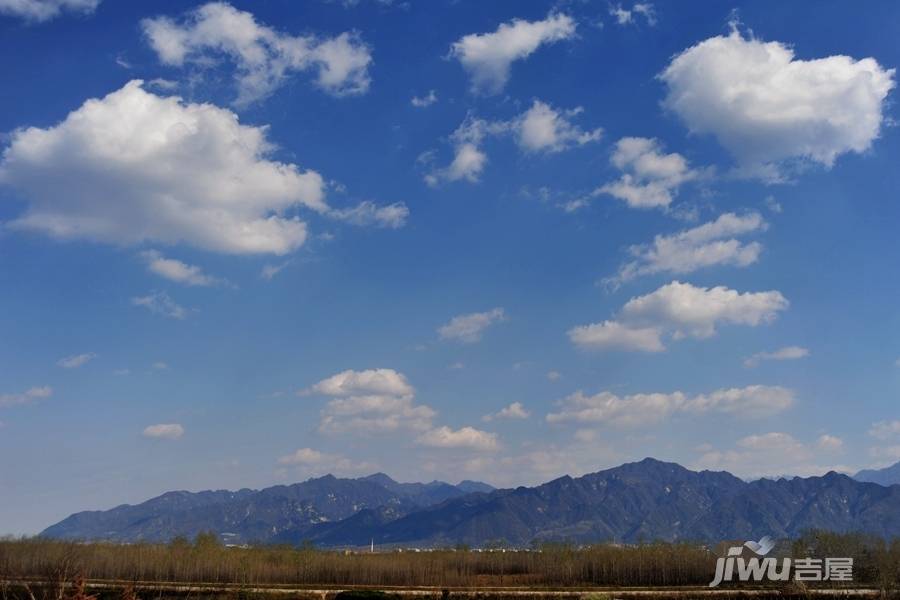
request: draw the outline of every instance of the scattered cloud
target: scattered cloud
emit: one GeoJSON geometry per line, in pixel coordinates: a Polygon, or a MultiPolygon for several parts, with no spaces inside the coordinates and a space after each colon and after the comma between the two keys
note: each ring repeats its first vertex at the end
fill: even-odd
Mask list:
{"type": "Polygon", "coordinates": [[[505,320],[506,316],[503,308],[495,308],[489,311],[473,313],[453,317],[448,323],[438,328],[439,338],[446,340],[452,340],[464,343],[474,343],[480,341],[485,330],[492,325],[505,320]]]}
{"type": "Polygon", "coordinates": [[[38,386],[27,389],[25,392],[15,393],[0,394],[0,408],[28,404],[37,400],[49,398],[53,393],[52,387],[47,386],[38,386]]]}
{"type": "Polygon", "coordinates": [[[808,349],[797,346],[787,346],[771,352],[759,352],[745,359],[744,366],[748,368],[753,368],[759,365],[763,361],[775,360],[776,361],[795,360],[807,357],[810,353],[808,349]]]}
{"type": "Polygon", "coordinates": [[[763,246],[757,242],[742,242],[736,237],[767,230],[768,225],[758,213],[739,214],[725,212],[714,221],[670,235],[656,235],[652,244],[633,245],[627,250],[633,259],[620,267],[618,274],[603,281],[615,287],[641,276],[661,273],[688,274],[700,269],[713,266],[728,266],[745,267],[757,262],[763,246]]]}
{"type": "Polygon", "coordinates": [[[303,472],[322,474],[328,473],[346,475],[360,474],[372,469],[373,465],[363,462],[357,463],[341,455],[325,453],[308,447],[301,448],[290,454],[280,457],[277,462],[279,465],[296,468],[303,472]]]}
{"type": "Polygon", "coordinates": [[[879,421],[873,424],[868,433],[870,436],[880,440],[886,440],[894,438],[900,438],[900,420],[895,420],[891,421],[879,421]]]}
{"type": "Polygon", "coordinates": [[[90,352],[65,357],[58,360],[56,364],[60,367],[67,369],[71,369],[78,368],[86,364],[98,356],[96,353],[90,352]]]}
{"type": "Polygon", "coordinates": [[[29,22],[42,22],[50,20],[66,12],[85,14],[93,13],[99,5],[101,0],[0,0],[0,13],[21,18],[29,22]]]}
{"type": "Polygon", "coordinates": [[[472,93],[493,95],[501,92],[509,79],[512,62],[525,59],[543,45],[571,38],[575,35],[576,23],[572,18],[564,14],[549,14],[546,19],[532,22],[516,19],[500,25],[495,32],[465,35],[451,45],[450,56],[457,59],[470,76],[472,93]]]}
{"type": "Polygon", "coordinates": [[[895,85],[893,69],[884,69],[872,57],[859,60],[840,55],[811,60],[797,60],[790,45],[779,42],[764,42],[752,37],[746,38],[734,27],[730,34],[705,40],[676,55],[660,76],[668,88],[664,105],[683,120],[692,133],[711,134],[735,157],[744,170],[775,179],[779,179],[778,164],[789,159],[813,161],[830,168],[839,155],[849,152],[863,153],[880,134],[886,97],[895,85]]]}
{"type": "Polygon", "coordinates": [[[334,37],[292,36],[257,22],[252,13],[239,10],[224,2],[210,2],[187,13],[179,23],[165,15],[141,21],[143,33],[163,64],[178,67],[186,65],[205,67],[215,64],[222,55],[235,64],[236,71],[234,76],[238,90],[235,106],[247,106],[268,97],[295,72],[315,71],[317,86],[335,96],[364,94],[368,89],[370,81],[368,69],[372,61],[370,50],[357,33],[345,32],[334,37]]]}
{"type": "Polygon", "coordinates": [[[579,423],[601,423],[619,426],[645,426],[662,422],[675,413],[690,413],[695,414],[720,413],[749,418],[760,418],[780,413],[792,406],[795,399],[791,390],[778,386],[753,385],[742,388],[721,389],[710,393],[690,397],[681,392],[638,394],[622,396],[606,391],[590,396],[578,391],[558,402],[559,411],[545,416],[548,423],[574,422],[579,423]]]}
{"type": "Polygon", "coordinates": [[[420,445],[438,448],[463,449],[483,451],[493,451],[499,449],[500,445],[496,434],[483,431],[467,426],[454,430],[446,426],[442,426],[427,431],[418,436],[416,440],[420,445]]]}
{"type": "Polygon", "coordinates": [[[144,308],[152,313],[179,320],[185,319],[189,313],[188,309],[178,304],[165,292],[154,292],[146,296],[131,298],[132,305],[144,308]]]}
{"type": "Polygon", "coordinates": [[[822,434],[817,440],[816,447],[822,451],[839,452],[843,450],[844,444],[843,440],[841,438],[827,434],[822,434]]]}
{"type": "Polygon", "coordinates": [[[701,469],[726,470],[739,476],[747,478],[790,476],[810,476],[821,475],[831,470],[849,472],[853,470],[843,465],[823,465],[818,462],[820,453],[824,451],[830,453],[839,450],[833,441],[826,442],[826,448],[821,445],[823,438],[830,440],[839,440],[832,436],[822,435],[815,444],[807,444],[784,432],[772,432],[747,436],[737,441],[734,448],[726,450],[706,449],[698,459],[694,468],[701,469]]]}
{"type": "Polygon", "coordinates": [[[359,226],[374,226],[384,228],[397,229],[404,226],[409,215],[409,210],[404,203],[395,203],[381,207],[370,201],[363,201],[354,207],[342,209],[331,209],[327,214],[332,217],[359,226]]]}
{"type": "Polygon", "coordinates": [[[438,101],[438,97],[434,89],[430,89],[427,95],[421,97],[415,96],[412,97],[411,102],[412,106],[419,108],[424,108],[430,106],[438,101]]]}
{"type": "Polygon", "coordinates": [[[436,412],[428,406],[414,404],[415,391],[404,375],[392,369],[371,369],[362,371],[346,370],[321,381],[301,393],[323,395],[331,398],[321,413],[319,430],[328,433],[342,433],[351,431],[368,432],[390,432],[402,430],[423,431],[430,429],[436,412]]]}
{"type": "Polygon", "coordinates": [[[153,250],[142,251],[140,255],[146,263],[149,270],[154,273],[169,280],[191,286],[210,286],[222,284],[224,280],[205,274],[200,267],[189,265],[179,260],[164,257],[159,251],[153,250]]]}
{"type": "Polygon", "coordinates": [[[700,173],[690,168],[688,162],[682,155],[675,153],[664,154],[660,142],[656,139],[636,137],[625,137],[618,141],[611,158],[611,163],[623,173],[617,181],[606,184],[596,190],[595,194],[607,194],[627,203],[629,207],[638,209],[667,208],[671,203],[680,186],[684,183],[700,177],[700,173]]]}
{"type": "MultiPolygon", "coordinates": [[[[482,148],[483,142],[489,137],[512,136],[520,149],[527,154],[544,153],[555,153],[597,141],[602,137],[603,129],[584,130],[572,121],[584,111],[581,107],[570,109],[558,109],[539,100],[534,100],[532,106],[521,114],[509,120],[490,121],[475,117],[471,112],[450,137],[454,150],[454,159],[447,167],[434,169],[425,176],[425,181],[430,185],[434,186],[443,181],[455,181],[464,180],[474,183],[478,181],[488,161],[487,155],[482,148]]],[[[431,163],[435,154],[429,153],[424,158],[424,162],[431,163]]]]}
{"type": "Polygon", "coordinates": [[[530,412],[525,408],[521,402],[514,402],[495,413],[486,415],[482,417],[482,421],[489,422],[496,419],[526,419],[530,417],[530,412]]]}
{"type": "Polygon", "coordinates": [[[647,295],[632,298],[623,306],[616,320],[575,327],[568,332],[571,342],[586,348],[609,349],[614,348],[650,352],[664,351],[663,335],[669,334],[674,341],[688,336],[699,339],[712,338],[720,324],[735,324],[751,326],[772,322],[780,311],[786,310],[790,304],[779,291],[741,293],[723,286],[709,288],[697,287],[690,284],[674,281],[647,295]]]}
{"type": "Polygon", "coordinates": [[[286,261],[279,264],[267,264],[263,266],[260,273],[260,277],[267,281],[270,281],[283,270],[290,265],[292,261],[286,261]]]}
{"type": "Polygon", "coordinates": [[[90,100],[56,126],[46,129],[32,127],[16,131],[0,162],[0,182],[20,190],[29,202],[26,213],[6,225],[10,228],[42,232],[58,239],[84,239],[119,244],[138,244],[150,241],[172,244],[182,242],[211,251],[235,254],[288,253],[304,243],[307,233],[305,222],[284,213],[301,205],[325,214],[323,177],[313,171],[300,171],[296,165],[271,161],[267,157],[274,147],[266,140],[266,128],[241,125],[233,112],[207,104],[189,104],[176,97],[161,97],[145,91],[137,79],[103,98],[90,100]]]}
{"type": "Polygon", "coordinates": [[[157,424],[148,426],[143,430],[142,434],[144,437],[156,439],[168,439],[172,440],[181,438],[184,434],[185,430],[183,426],[174,422],[173,424],[157,424]]]}
{"type": "Polygon", "coordinates": [[[635,3],[631,9],[624,9],[621,4],[610,7],[610,15],[615,18],[617,24],[623,26],[636,24],[640,16],[649,26],[655,26],[657,22],[657,18],[655,9],[653,5],[649,3],[635,3]]]}

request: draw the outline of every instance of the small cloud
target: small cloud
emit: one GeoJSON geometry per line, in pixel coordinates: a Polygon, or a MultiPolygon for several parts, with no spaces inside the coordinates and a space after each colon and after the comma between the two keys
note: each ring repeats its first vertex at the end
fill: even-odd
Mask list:
{"type": "Polygon", "coordinates": [[[428,94],[422,97],[415,96],[411,99],[411,103],[414,107],[419,108],[424,108],[429,106],[437,102],[438,98],[436,93],[434,89],[429,90],[428,94]]]}
{"type": "Polygon", "coordinates": [[[171,424],[159,424],[151,425],[145,428],[142,433],[143,437],[158,439],[176,439],[180,438],[184,435],[185,431],[182,425],[175,423],[171,424]]]}
{"type": "Polygon", "coordinates": [[[131,373],[130,369],[126,368],[121,368],[123,369],[117,369],[113,371],[114,374],[118,376],[126,376],[130,374],[131,373]]]}
{"type": "Polygon", "coordinates": [[[157,361],[152,364],[152,368],[155,370],[166,370],[169,368],[168,364],[162,361],[157,361]]]}
{"type": "Polygon", "coordinates": [[[499,307],[485,312],[465,314],[454,317],[446,324],[438,328],[438,333],[441,339],[457,341],[463,343],[474,343],[480,341],[484,330],[495,323],[504,321],[506,317],[504,309],[499,307]]]}
{"type": "Polygon", "coordinates": [[[205,274],[200,267],[187,264],[179,260],[164,257],[161,253],[155,250],[148,250],[140,253],[141,258],[146,262],[148,270],[168,280],[191,286],[209,286],[223,284],[224,280],[205,274]]]}
{"type": "Polygon", "coordinates": [[[548,380],[553,381],[557,381],[562,378],[562,374],[556,370],[552,370],[547,372],[546,376],[548,380]]]}
{"type": "Polygon", "coordinates": [[[268,264],[263,267],[260,273],[260,277],[265,280],[270,281],[284,269],[290,265],[292,261],[289,260],[282,263],[276,265],[268,264]]]}
{"type": "Polygon", "coordinates": [[[808,357],[810,353],[808,349],[797,346],[787,346],[772,352],[759,352],[745,359],[744,364],[745,368],[753,368],[759,365],[763,361],[775,360],[776,361],[795,360],[808,357]]]}
{"type": "Polygon", "coordinates": [[[637,23],[637,18],[640,17],[650,26],[655,26],[657,22],[656,12],[654,6],[649,3],[635,3],[631,9],[624,9],[622,5],[610,6],[610,15],[616,19],[616,23],[621,26],[629,25],[633,25],[637,23]]]}
{"type": "Polygon", "coordinates": [[[131,303],[135,306],[144,308],[152,313],[175,319],[182,320],[188,316],[189,310],[178,304],[165,292],[155,292],[145,296],[132,298],[131,303]]]}
{"type": "Polygon", "coordinates": [[[451,364],[448,368],[451,370],[461,370],[465,368],[465,367],[464,363],[460,362],[456,362],[451,364]]]}
{"type": "Polygon", "coordinates": [[[399,202],[384,206],[379,206],[370,201],[363,201],[354,207],[342,209],[331,209],[328,213],[330,217],[358,226],[372,226],[381,228],[398,229],[404,226],[409,215],[409,208],[404,204],[399,202]]]}
{"type": "Polygon", "coordinates": [[[442,426],[427,431],[419,436],[416,440],[418,444],[437,448],[462,449],[490,451],[499,449],[499,442],[496,434],[487,432],[468,426],[455,430],[446,426],[442,426]]]}
{"type": "Polygon", "coordinates": [[[483,416],[482,421],[489,422],[496,419],[526,419],[530,416],[530,412],[519,402],[514,402],[495,413],[483,416]]]}
{"type": "Polygon", "coordinates": [[[90,352],[91,353],[86,353],[65,357],[56,362],[57,366],[67,369],[79,368],[97,357],[97,354],[90,352]]]}
{"type": "Polygon", "coordinates": [[[24,392],[7,394],[0,394],[0,408],[28,404],[37,400],[49,398],[53,392],[52,388],[48,386],[37,386],[29,389],[24,392]]]}

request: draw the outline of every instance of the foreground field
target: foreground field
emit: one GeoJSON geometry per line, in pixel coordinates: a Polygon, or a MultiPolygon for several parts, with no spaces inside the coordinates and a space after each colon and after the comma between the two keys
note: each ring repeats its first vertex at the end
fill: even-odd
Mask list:
{"type": "Polygon", "coordinates": [[[289,547],[222,547],[211,534],[200,536],[192,543],[180,539],[166,545],[146,544],[73,543],[44,540],[0,540],[0,576],[2,600],[87,600],[90,595],[102,600],[146,598],[220,598],[285,597],[329,599],[344,590],[362,589],[389,591],[400,596],[438,596],[549,597],[596,598],[657,595],[683,597],[737,594],[755,597],[833,594],[864,597],[893,594],[900,584],[900,543],[862,536],[812,533],[794,542],[781,544],[775,551],[785,556],[842,556],[854,558],[853,580],[840,586],[807,587],[793,582],[758,589],[727,587],[708,590],[719,549],[709,549],[698,544],[644,544],[632,546],[601,545],[579,548],[554,543],[524,552],[510,549],[481,552],[460,548],[418,552],[341,552],[289,547]]]}

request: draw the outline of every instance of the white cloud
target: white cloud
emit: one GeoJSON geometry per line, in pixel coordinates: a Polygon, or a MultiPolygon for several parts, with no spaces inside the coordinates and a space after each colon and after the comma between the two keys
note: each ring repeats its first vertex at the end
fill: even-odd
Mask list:
{"type": "Polygon", "coordinates": [[[689,336],[702,339],[715,335],[717,326],[722,323],[755,326],[773,321],[790,304],[779,291],[741,293],[723,286],[709,288],[697,287],[690,284],[674,281],[646,295],[630,299],[620,311],[617,319],[573,328],[568,333],[572,342],[583,347],[604,349],[615,348],[653,352],[665,350],[661,337],[668,332],[676,340],[689,336]]]}
{"type": "Polygon", "coordinates": [[[773,360],[778,361],[795,360],[807,357],[810,353],[808,349],[797,346],[787,346],[771,352],[759,352],[745,359],[744,366],[748,368],[752,368],[757,366],[763,361],[773,360]]]}
{"type": "Polygon", "coordinates": [[[868,432],[869,435],[880,440],[887,440],[896,437],[900,437],[900,420],[895,420],[891,421],[881,421],[874,423],[868,432]]]}
{"type": "Polygon", "coordinates": [[[547,372],[546,376],[548,380],[553,381],[557,381],[561,379],[563,375],[559,372],[555,370],[552,370],[547,372]]]}
{"type": "Polygon", "coordinates": [[[271,265],[273,264],[267,264],[263,266],[260,273],[260,277],[266,280],[266,281],[270,281],[284,269],[291,264],[291,261],[286,261],[279,264],[271,265]]]}
{"type": "Polygon", "coordinates": [[[490,311],[466,314],[454,317],[446,324],[438,328],[438,333],[441,339],[458,341],[464,343],[474,343],[480,341],[484,330],[496,323],[504,321],[506,317],[503,308],[495,308],[490,311]]]}
{"type": "Polygon", "coordinates": [[[843,450],[844,444],[843,440],[839,437],[827,434],[823,434],[816,440],[816,447],[822,451],[839,452],[843,450]]]}
{"type": "Polygon", "coordinates": [[[189,315],[189,310],[178,304],[165,292],[155,292],[145,296],[131,298],[132,305],[144,308],[152,313],[180,320],[184,319],[189,315]]]}
{"type": "Polygon", "coordinates": [[[0,394],[0,408],[28,404],[36,400],[49,398],[53,392],[52,388],[48,386],[37,386],[20,393],[14,393],[0,394]]]}
{"type": "Polygon", "coordinates": [[[631,25],[636,23],[638,16],[642,17],[648,25],[653,26],[657,23],[655,8],[651,3],[635,3],[631,9],[624,9],[621,4],[610,7],[610,15],[615,17],[617,25],[631,25]]]}
{"type": "Polygon", "coordinates": [[[691,169],[686,159],[678,153],[664,154],[658,140],[649,138],[626,137],[620,139],[611,158],[612,164],[624,173],[617,181],[606,184],[596,190],[595,194],[608,194],[627,203],[632,208],[644,209],[653,208],[666,208],[671,204],[678,189],[683,183],[697,178],[700,173],[691,169]]]}
{"type": "Polygon", "coordinates": [[[758,418],[780,413],[794,404],[794,392],[779,386],[754,385],[743,388],[720,389],[710,393],[690,397],[681,392],[638,394],[620,396],[608,391],[589,396],[579,391],[558,402],[561,410],[547,415],[546,420],[550,423],[574,422],[581,423],[605,423],[621,426],[644,426],[662,422],[674,413],[684,413],[701,414],[715,412],[750,418],[758,418]]]}
{"type": "Polygon", "coordinates": [[[364,462],[358,463],[341,455],[325,453],[308,447],[301,448],[290,454],[280,457],[277,461],[279,465],[296,468],[301,471],[306,472],[341,474],[358,474],[368,470],[373,466],[364,462]]]}
{"type": "Polygon", "coordinates": [[[530,152],[558,152],[575,145],[581,145],[599,140],[602,135],[602,129],[598,128],[591,131],[585,131],[572,123],[569,119],[581,113],[583,109],[579,108],[566,111],[555,109],[551,106],[536,99],[530,108],[513,123],[513,127],[516,133],[519,146],[524,150],[530,152]]]}
{"type": "Polygon", "coordinates": [[[322,380],[303,392],[325,395],[332,398],[322,411],[319,430],[328,433],[341,433],[350,431],[373,432],[390,432],[402,430],[424,431],[431,428],[436,411],[425,405],[417,405],[414,401],[415,391],[404,375],[392,369],[371,369],[361,371],[347,370],[322,380]]]}
{"type": "Polygon", "coordinates": [[[174,422],[173,424],[157,424],[148,426],[144,429],[142,434],[144,437],[158,439],[177,439],[183,436],[185,431],[183,426],[174,422]]]}
{"type": "Polygon", "coordinates": [[[529,419],[530,413],[521,402],[514,402],[495,413],[483,416],[482,421],[489,422],[496,419],[529,419]]]}
{"type": "Polygon", "coordinates": [[[143,20],[141,24],[148,41],[164,64],[180,67],[187,63],[205,66],[213,64],[219,56],[227,56],[236,66],[235,79],[239,90],[235,105],[246,106],[267,97],[294,73],[313,70],[317,73],[317,85],[327,92],[339,96],[366,93],[370,83],[368,69],[372,61],[370,50],[357,34],[346,32],[331,38],[318,38],[314,36],[293,36],[279,32],[257,22],[251,13],[238,10],[223,2],[210,2],[188,13],[181,23],[164,16],[143,20]]]}
{"type": "Polygon", "coordinates": [[[65,357],[58,360],[57,365],[63,368],[69,369],[78,368],[86,364],[98,356],[96,353],[90,352],[65,357]]]}
{"type": "Polygon", "coordinates": [[[0,182],[20,190],[30,203],[26,212],[6,227],[43,232],[59,239],[84,239],[121,244],[136,244],[151,241],[173,244],[181,242],[212,251],[236,254],[272,253],[285,254],[302,245],[307,235],[305,223],[284,213],[299,206],[326,213],[323,178],[314,171],[300,171],[297,166],[266,159],[274,147],[266,140],[266,128],[241,125],[233,112],[207,104],[186,104],[176,97],[162,97],[148,93],[137,79],[103,98],[90,100],[55,127],[44,129],[32,127],[15,132],[0,161],[0,182]]]}
{"type": "Polygon", "coordinates": [[[471,88],[474,93],[497,94],[504,88],[509,78],[511,64],[515,61],[525,59],[541,46],[570,38],[575,35],[576,23],[571,17],[563,14],[550,14],[545,20],[531,22],[518,19],[500,25],[493,33],[471,34],[464,36],[452,44],[450,55],[458,59],[471,78],[471,88]]]}
{"type": "Polygon", "coordinates": [[[894,86],[894,70],[883,69],[872,57],[860,60],[838,55],[812,60],[795,59],[793,48],[785,44],[744,38],[735,28],[728,36],[717,36],[703,41],[676,56],[659,77],[669,86],[665,106],[679,116],[693,133],[711,133],[747,169],[761,172],[786,159],[807,159],[830,167],[841,153],[866,151],[880,133],[885,98],[894,86]]]}
{"type": "Polygon", "coordinates": [[[166,370],[169,368],[168,364],[162,361],[157,361],[152,364],[152,368],[155,370],[166,370]]]}
{"type": "Polygon", "coordinates": [[[832,470],[843,472],[849,472],[853,470],[843,465],[824,465],[818,462],[817,450],[832,453],[839,449],[833,440],[839,439],[827,435],[821,436],[814,445],[805,443],[784,432],[770,432],[762,434],[751,435],[738,440],[734,448],[726,450],[705,449],[694,467],[700,469],[726,470],[742,477],[751,478],[778,476],[809,476],[820,475],[832,470]],[[822,443],[823,438],[829,439],[823,448],[822,443]]]}
{"type": "Polygon", "coordinates": [[[149,250],[140,253],[150,271],[166,279],[191,286],[209,286],[221,284],[224,280],[205,274],[200,267],[187,264],[179,260],[164,257],[159,251],[149,250]]]}
{"type": "Polygon", "coordinates": [[[343,209],[333,209],[329,211],[328,216],[359,226],[373,226],[385,228],[396,229],[404,226],[409,215],[409,210],[404,203],[395,203],[380,207],[371,201],[364,201],[354,207],[343,209]]]}
{"type": "Polygon", "coordinates": [[[656,327],[633,327],[616,321],[608,320],[603,322],[574,327],[568,331],[568,336],[573,343],[584,348],[599,349],[605,349],[618,348],[627,350],[649,352],[660,352],[666,349],[661,339],[662,331],[656,327]]]}
{"type": "Polygon", "coordinates": [[[616,276],[604,281],[615,286],[640,276],[662,273],[687,274],[706,267],[721,265],[745,267],[756,262],[762,250],[762,245],[757,242],[744,243],[734,237],[766,230],[767,224],[757,212],[740,215],[725,212],[714,221],[670,235],[656,235],[652,244],[633,245],[628,250],[634,259],[621,266],[616,276]]]}
{"type": "Polygon", "coordinates": [[[54,18],[65,12],[69,12],[87,14],[95,11],[101,0],[0,0],[0,14],[4,14],[19,17],[31,22],[43,22],[54,18]]]}
{"type": "Polygon", "coordinates": [[[424,108],[430,106],[438,101],[437,93],[433,90],[429,90],[428,94],[422,97],[414,96],[412,97],[411,102],[412,106],[419,108],[424,108]]]}
{"type": "Polygon", "coordinates": [[[416,441],[421,445],[439,448],[464,449],[484,451],[491,451],[499,449],[499,442],[496,434],[480,430],[467,426],[454,430],[446,426],[442,426],[425,432],[418,437],[416,441]]]}
{"type": "MultiPolygon", "coordinates": [[[[448,166],[432,170],[425,178],[426,182],[433,186],[443,181],[454,181],[465,180],[476,183],[488,162],[487,154],[482,150],[482,144],[487,138],[511,135],[524,153],[556,153],[574,147],[598,141],[602,136],[602,129],[583,130],[571,120],[583,112],[583,108],[557,109],[546,103],[534,99],[532,106],[521,114],[509,120],[490,121],[478,118],[470,113],[450,137],[454,150],[454,159],[448,166]]],[[[425,163],[433,160],[433,153],[424,154],[425,163]]]]}

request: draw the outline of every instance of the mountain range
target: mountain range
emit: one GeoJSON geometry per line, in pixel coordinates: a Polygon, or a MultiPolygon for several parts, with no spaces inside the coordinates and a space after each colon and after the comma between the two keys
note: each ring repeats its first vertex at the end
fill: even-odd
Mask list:
{"type": "Polygon", "coordinates": [[[692,471],[679,465],[650,458],[575,478],[565,476],[537,486],[498,490],[480,482],[444,483],[399,483],[381,473],[357,479],[343,479],[329,475],[292,485],[240,491],[170,492],[138,505],[123,505],[110,510],[77,513],[46,529],[41,536],[66,539],[104,539],[124,542],[169,540],[178,535],[190,536],[212,530],[228,543],[312,543],[324,547],[365,546],[372,541],[381,546],[429,547],[464,543],[476,547],[499,543],[520,547],[543,541],[635,543],[642,540],[697,541],[794,537],[808,529],[862,532],[884,537],[900,536],[900,485],[886,486],[831,472],[821,477],[768,479],[747,482],[726,472],[692,471]]]}

